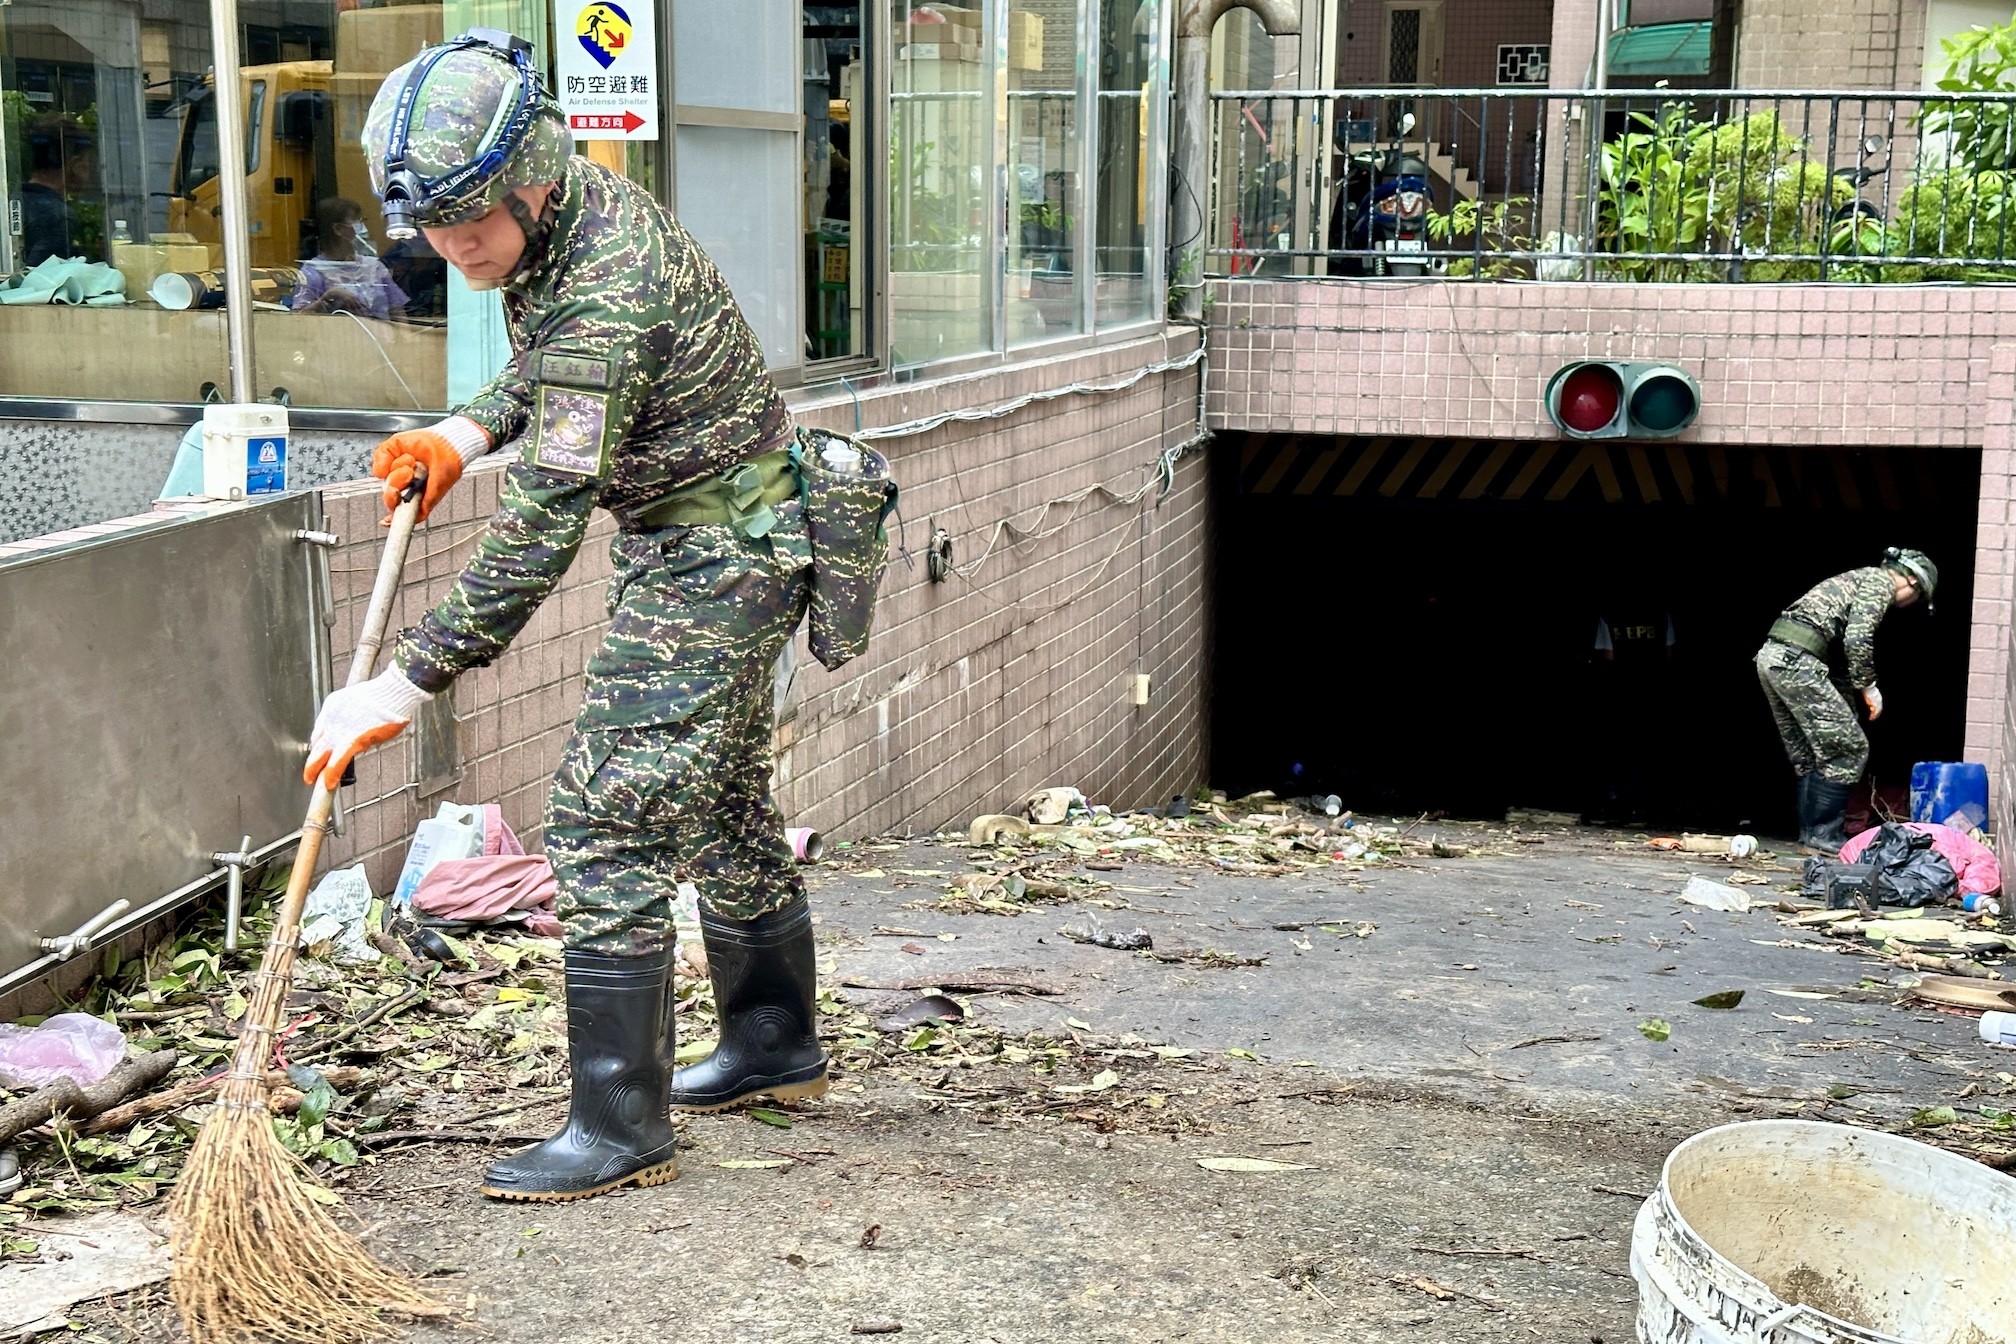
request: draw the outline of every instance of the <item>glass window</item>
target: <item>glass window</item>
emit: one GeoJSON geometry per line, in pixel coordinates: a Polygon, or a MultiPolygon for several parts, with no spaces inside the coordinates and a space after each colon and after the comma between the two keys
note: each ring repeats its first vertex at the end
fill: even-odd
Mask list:
{"type": "Polygon", "coordinates": [[[1075,243],[1081,211],[1080,127],[1077,53],[1079,46],[1072,10],[1046,0],[1011,0],[1007,53],[1009,182],[1007,222],[1007,335],[1011,346],[1082,331],[1083,307],[1075,243]]]}
{"type": "Polygon", "coordinates": [[[190,228],[190,202],[176,208],[176,161],[185,146],[215,174],[215,121],[201,90],[211,59],[208,5],[199,0],[161,0],[143,7],[128,0],[16,0],[0,9],[0,106],[4,106],[4,144],[0,144],[0,195],[8,204],[0,254],[10,302],[0,306],[0,395],[187,402],[199,400],[204,384],[229,385],[222,313],[198,309],[166,311],[143,298],[156,273],[164,269],[200,274],[220,260],[190,228]],[[75,303],[49,302],[50,286],[61,278],[75,303]],[[117,240],[122,223],[131,242],[117,240]]]}
{"type": "Polygon", "coordinates": [[[1101,327],[1148,319],[1155,314],[1149,224],[1163,207],[1158,175],[1152,171],[1150,149],[1151,117],[1160,100],[1149,97],[1159,84],[1161,0],[1104,0],[1098,49],[1098,206],[1095,219],[1096,321],[1101,327]]]}
{"type": "Polygon", "coordinates": [[[803,32],[795,0],[745,0],[737,5],[681,4],[673,8],[677,133],[674,169],[677,212],[681,220],[720,269],[757,336],[771,367],[801,365],[805,346],[799,286],[804,227],[802,86],[796,77],[803,32]]]}
{"type": "Polygon", "coordinates": [[[258,395],[283,393],[293,406],[434,411],[448,406],[448,268],[422,237],[398,242],[388,239],[360,144],[365,116],[386,75],[445,34],[445,12],[439,3],[355,8],[330,0],[286,0],[262,8],[266,22],[244,28],[240,85],[246,108],[248,225],[254,303],[253,340],[258,395]]]}
{"type": "Polygon", "coordinates": [[[983,10],[896,0],[892,7],[889,247],[890,359],[898,367],[988,351],[993,348],[992,282],[999,265],[990,247],[987,205],[997,159],[993,143],[995,117],[983,10]]]}
{"type": "Polygon", "coordinates": [[[871,354],[865,245],[871,236],[866,210],[872,157],[864,52],[868,47],[861,0],[838,3],[807,3],[803,10],[804,61],[803,78],[806,297],[804,303],[806,356],[813,361],[871,354]]]}
{"type": "Polygon", "coordinates": [[[267,87],[267,80],[254,79],[249,83],[244,110],[246,130],[245,161],[247,173],[256,173],[260,166],[267,87]]]}

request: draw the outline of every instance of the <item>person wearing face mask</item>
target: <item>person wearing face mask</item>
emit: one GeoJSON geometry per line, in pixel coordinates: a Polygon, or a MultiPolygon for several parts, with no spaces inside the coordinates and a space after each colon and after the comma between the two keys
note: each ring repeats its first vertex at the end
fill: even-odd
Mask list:
{"type": "Polygon", "coordinates": [[[320,201],[316,210],[318,253],[302,264],[302,281],[289,304],[292,311],[312,313],[348,312],[385,321],[403,319],[408,299],[377,255],[359,206],[346,198],[336,197],[320,201]]]}

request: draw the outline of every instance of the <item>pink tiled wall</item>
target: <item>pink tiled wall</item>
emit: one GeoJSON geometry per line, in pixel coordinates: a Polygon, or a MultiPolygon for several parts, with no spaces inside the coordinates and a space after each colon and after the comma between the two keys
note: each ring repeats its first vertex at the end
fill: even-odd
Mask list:
{"type": "Polygon", "coordinates": [[[1502,284],[1233,280],[1213,283],[1211,401],[1213,421],[1228,427],[1295,432],[1529,438],[1553,435],[1540,403],[1545,377],[1566,360],[1593,357],[1677,359],[1700,379],[1704,405],[1693,434],[1703,441],[1979,447],[1989,347],[2016,327],[2016,288],[1990,287],[1502,284]]]}
{"type": "Polygon", "coordinates": [[[2016,344],[1994,345],[1984,386],[1983,466],[1977,541],[1977,566],[1972,635],[1974,656],[1970,672],[1970,749],[1978,720],[2000,752],[1991,774],[1996,830],[2002,835],[2016,834],[2016,717],[2006,708],[2016,704],[2016,663],[2008,659],[2013,582],[2016,578],[2016,539],[2011,536],[2011,500],[2016,497],[2016,344]]]}
{"type": "Polygon", "coordinates": [[[2009,510],[2016,456],[2010,419],[2016,395],[2016,361],[2005,341],[2016,327],[2016,288],[1988,287],[1501,284],[1232,280],[1213,282],[1207,419],[1214,428],[1325,435],[1537,439],[1557,436],[1541,407],[1544,382],[1562,363],[1584,357],[1677,361],[1700,381],[1703,407],[1688,440],[1733,445],[1826,445],[1982,449],[1983,462],[1965,756],[2002,770],[2010,695],[2008,644],[2012,563],[2009,510]]]}
{"type": "MultiPolygon", "coordinates": [[[[1066,783],[1111,804],[1146,804],[1197,784],[1204,773],[1204,472],[1201,453],[1179,461],[1166,497],[1152,483],[1151,464],[1194,433],[1199,376],[1195,367],[1149,376],[1125,391],[1045,399],[1002,418],[881,441],[903,490],[901,535],[914,555],[892,557],[869,653],[830,675],[802,653],[779,735],[778,797],[789,820],[843,836],[964,825],[974,812],[1003,809],[1034,788],[1066,783]],[[937,585],[927,580],[922,552],[934,525],[952,534],[955,564],[978,562],[1001,522],[1013,522],[977,569],[937,585]],[[1152,681],[1148,706],[1130,704],[1131,677],[1145,671],[1152,681]]],[[[583,665],[601,633],[610,521],[600,517],[566,579],[502,659],[463,677],[453,691],[463,763],[462,781],[434,798],[415,795],[410,735],[364,756],[344,833],[330,848],[334,862],[365,861],[379,890],[391,884],[413,826],[442,800],[499,802],[520,836],[536,846],[547,783],[581,696],[583,665]]],[[[850,429],[891,425],[1077,384],[1113,382],[1195,347],[1186,332],[967,377],[798,401],[801,420],[850,429]]],[[[497,501],[502,464],[477,465],[418,534],[393,625],[410,624],[448,587],[497,501]]],[[[346,540],[334,556],[339,676],[355,641],[381,538],[375,483],[363,482],[324,493],[333,528],[346,540]]]]}

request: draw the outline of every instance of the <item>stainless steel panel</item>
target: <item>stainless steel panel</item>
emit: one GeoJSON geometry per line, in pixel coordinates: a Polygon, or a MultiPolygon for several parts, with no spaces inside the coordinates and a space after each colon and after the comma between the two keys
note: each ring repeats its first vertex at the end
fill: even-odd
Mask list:
{"type": "Polygon", "coordinates": [[[68,933],[118,899],[146,908],[168,892],[219,875],[212,854],[236,848],[247,833],[260,849],[298,830],[307,797],[299,773],[318,683],[328,684],[318,557],[324,553],[293,535],[322,524],[317,495],[299,494],[108,537],[0,564],[0,937],[0,983],[42,957],[39,939],[68,933]]]}

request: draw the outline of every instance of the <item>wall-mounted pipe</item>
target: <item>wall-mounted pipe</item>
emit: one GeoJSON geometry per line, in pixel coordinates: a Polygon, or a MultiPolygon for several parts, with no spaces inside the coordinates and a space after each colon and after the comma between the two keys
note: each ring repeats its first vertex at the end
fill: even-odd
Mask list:
{"type": "Polygon", "coordinates": [[[1209,128],[1209,49],[1211,36],[1219,19],[1236,7],[1251,9],[1271,36],[1299,35],[1300,15],[1294,0],[1184,0],[1178,14],[1174,162],[1179,179],[1173,184],[1172,215],[1178,258],[1172,282],[1181,295],[1179,314],[1187,320],[1201,320],[1204,266],[1209,160],[1207,133],[1209,128]]]}

